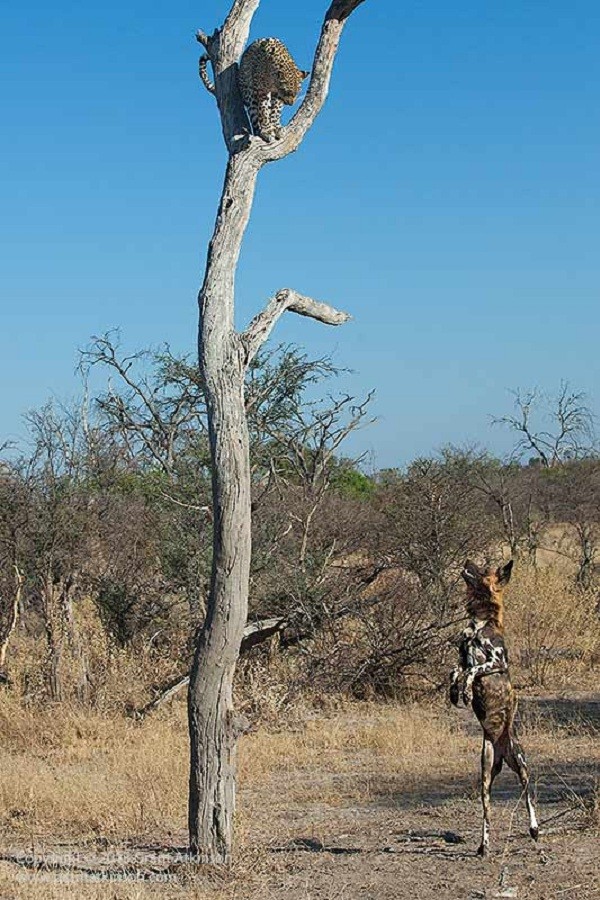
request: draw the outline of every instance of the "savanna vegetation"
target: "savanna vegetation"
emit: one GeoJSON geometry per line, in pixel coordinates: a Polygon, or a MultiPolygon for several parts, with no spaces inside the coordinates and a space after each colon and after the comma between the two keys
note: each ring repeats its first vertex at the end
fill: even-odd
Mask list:
{"type": "MultiPolygon", "coordinates": [[[[506,461],[480,449],[448,447],[399,469],[372,472],[346,454],[346,438],[371,420],[370,399],[336,394],[337,369],[330,359],[312,359],[295,346],[257,356],[247,376],[246,403],[250,426],[253,499],[253,552],[249,616],[236,683],[236,702],[247,732],[242,740],[237,874],[193,888],[193,872],[180,868],[173,896],[253,896],[293,882],[292,876],[265,859],[265,848],[292,839],[311,808],[338,811],[401,793],[417,800],[427,784],[455,785],[459,799],[476,783],[476,739],[446,707],[446,683],[463,617],[460,569],[467,555],[483,563],[513,556],[518,561],[507,599],[507,626],[514,680],[523,695],[570,695],[597,690],[600,649],[599,607],[600,469],[585,399],[564,386],[555,401],[517,394],[513,411],[500,422],[515,431],[515,453],[506,461]],[[468,754],[473,764],[473,783],[463,784],[468,754]],[[239,892],[239,878],[255,885],[250,893],[239,892]]],[[[211,561],[211,489],[203,393],[196,366],[165,348],[125,355],[115,335],[104,335],[81,354],[82,401],[63,405],[53,401],[26,416],[27,442],[4,449],[0,480],[1,679],[0,820],[5,848],[32,848],[46,841],[86,847],[86,867],[94,869],[93,853],[106,846],[151,847],[184,845],[188,752],[183,702],[195,631],[203,621],[211,561]]],[[[554,767],[578,760],[597,773],[597,732],[584,720],[559,727],[532,713],[526,722],[528,751],[554,767]]],[[[572,806],[583,823],[598,823],[593,788],[572,806]]],[[[88,885],[79,896],[145,896],[154,888],[122,886],[110,895],[88,885]]],[[[63,896],[44,881],[2,896],[63,896]]],[[[321,814],[310,820],[311,840],[328,841],[321,814]]]]}
{"type": "MultiPolygon", "coordinates": [[[[569,451],[549,462],[537,454],[503,463],[486,452],[449,447],[400,469],[368,473],[343,454],[346,437],[369,422],[369,399],[335,394],[336,368],[329,359],[309,359],[299,348],[287,347],[256,359],[250,371],[245,397],[251,426],[254,528],[250,611],[237,687],[252,720],[292,704],[306,689],[323,696],[402,698],[437,689],[444,681],[452,639],[463,616],[459,570],[469,554],[482,560],[517,557],[517,581],[509,603],[513,651],[523,683],[541,686],[576,676],[585,680],[596,664],[600,530],[600,462],[589,445],[584,452],[569,451]]],[[[122,355],[116,342],[105,335],[80,356],[86,401],[65,407],[53,402],[26,416],[28,439],[22,448],[6,448],[0,478],[0,530],[4,690],[29,706],[67,700],[86,708],[135,714],[188,670],[193,632],[202,622],[211,561],[210,475],[201,385],[195,367],[165,349],[122,355]],[[101,368],[106,388],[92,396],[88,387],[101,368]]]]}

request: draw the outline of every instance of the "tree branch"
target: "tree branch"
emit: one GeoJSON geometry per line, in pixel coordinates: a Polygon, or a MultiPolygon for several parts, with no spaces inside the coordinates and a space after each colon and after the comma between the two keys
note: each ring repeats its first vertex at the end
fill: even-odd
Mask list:
{"type": "MultiPolygon", "coordinates": [[[[243,655],[255,646],[262,643],[283,630],[287,623],[286,619],[280,616],[256,621],[247,625],[245,629],[240,651],[243,655]]],[[[132,710],[132,715],[138,719],[142,719],[155,710],[161,705],[173,697],[189,684],[190,675],[178,676],[162,687],[156,697],[142,707],[132,710]]]]}
{"type": "Polygon", "coordinates": [[[334,326],[344,324],[352,318],[349,314],[323,303],[302,295],[291,289],[282,289],[270,300],[264,310],[253,319],[245,332],[241,335],[241,339],[246,349],[246,366],[251,361],[270,334],[274,326],[282,314],[286,311],[294,312],[299,315],[315,319],[325,324],[334,326]]]}
{"type": "Polygon", "coordinates": [[[343,22],[364,0],[333,0],[329,9],[326,15],[326,19],[336,19],[343,22]]]}
{"type": "MultiPolygon", "coordinates": [[[[209,36],[198,30],[195,38],[205,49],[206,55],[212,64],[215,80],[213,86],[219,109],[225,143],[231,155],[245,148],[250,130],[247,116],[237,83],[237,64],[248,38],[251,21],[259,5],[260,0],[235,0],[231,9],[222,27],[209,36]]],[[[200,75],[205,85],[210,90],[203,75],[202,65],[206,71],[207,62],[200,63],[200,75]]]]}

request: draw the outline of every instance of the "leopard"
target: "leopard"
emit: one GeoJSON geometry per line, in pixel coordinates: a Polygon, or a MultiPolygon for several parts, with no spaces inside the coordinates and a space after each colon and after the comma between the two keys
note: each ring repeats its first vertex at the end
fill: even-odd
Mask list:
{"type": "Polygon", "coordinates": [[[243,101],[248,111],[254,134],[268,142],[279,139],[281,135],[281,113],[284,105],[293,105],[298,97],[302,82],[310,73],[297,67],[286,46],[276,38],[263,38],[255,41],[248,46],[241,58],[238,71],[238,83],[243,101]]]}

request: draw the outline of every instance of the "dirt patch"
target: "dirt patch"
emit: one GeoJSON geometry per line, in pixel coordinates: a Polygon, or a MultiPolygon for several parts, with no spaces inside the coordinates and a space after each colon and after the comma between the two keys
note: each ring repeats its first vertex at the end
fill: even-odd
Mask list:
{"type": "Polygon", "coordinates": [[[493,788],[492,853],[484,862],[475,857],[480,828],[478,789],[479,730],[468,712],[436,710],[428,729],[427,711],[360,707],[346,711],[331,719],[312,721],[293,733],[255,735],[243,747],[237,863],[229,875],[196,869],[185,857],[185,834],[181,826],[169,831],[157,816],[156,839],[121,840],[57,841],[49,831],[26,838],[5,826],[0,861],[0,898],[50,898],[166,898],[288,900],[477,900],[506,897],[536,900],[590,900],[600,897],[598,854],[598,782],[600,775],[600,696],[583,698],[545,697],[522,702],[522,735],[534,775],[542,836],[536,845],[528,836],[526,815],[515,776],[503,771],[493,788]],[[398,754],[417,754],[420,729],[427,747],[427,759],[400,759],[398,754]]]}

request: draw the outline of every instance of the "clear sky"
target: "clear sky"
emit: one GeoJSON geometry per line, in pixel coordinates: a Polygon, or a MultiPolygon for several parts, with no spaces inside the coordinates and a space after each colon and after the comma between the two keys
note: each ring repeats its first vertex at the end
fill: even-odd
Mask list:
{"type": "MultiPolygon", "coordinates": [[[[590,394],[597,412],[600,399],[600,171],[600,7],[596,0],[464,0],[456,5],[443,0],[365,0],[345,28],[327,105],[297,154],[261,172],[254,213],[243,250],[238,281],[238,320],[242,326],[274,291],[286,285],[350,311],[355,321],[336,330],[290,315],[280,325],[275,340],[300,343],[316,356],[333,350],[336,362],[355,371],[343,386],[359,394],[375,387],[377,424],[354,440],[353,450],[369,449],[374,466],[395,466],[448,442],[478,442],[503,452],[508,440],[489,425],[489,414],[509,411],[509,388],[534,386],[555,390],[563,377],[590,394]]],[[[130,348],[168,341],[175,351],[193,351],[196,331],[196,297],[226,160],[213,100],[197,79],[196,27],[208,31],[220,23],[229,4],[223,0],[81,3],[81,1],[4,3],[0,19],[1,185],[0,346],[0,435],[21,433],[20,414],[49,397],[74,394],[76,351],[92,335],[118,325],[130,348]]],[[[299,65],[308,69],[327,0],[263,0],[250,37],[276,35],[286,42],[299,65]]]]}

